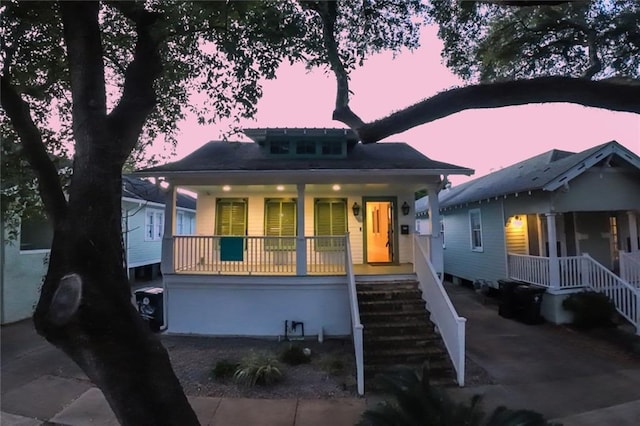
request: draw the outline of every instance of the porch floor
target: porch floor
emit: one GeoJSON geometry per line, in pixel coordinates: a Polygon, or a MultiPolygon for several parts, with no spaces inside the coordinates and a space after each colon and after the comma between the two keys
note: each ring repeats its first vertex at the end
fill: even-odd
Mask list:
{"type": "MultiPolygon", "coordinates": [[[[266,272],[262,271],[258,272],[257,271],[251,272],[240,270],[235,270],[233,266],[224,268],[219,271],[215,271],[209,268],[206,266],[197,266],[193,268],[179,270],[175,273],[182,274],[207,275],[253,275],[274,276],[283,275],[287,276],[296,274],[291,272],[286,268],[280,271],[276,270],[266,272]]],[[[353,264],[354,275],[386,275],[409,274],[414,272],[412,263],[404,263],[402,264],[387,264],[383,265],[361,264],[353,264]]],[[[344,272],[331,272],[338,269],[326,265],[321,270],[317,271],[309,270],[307,274],[313,276],[328,275],[344,275],[344,272]]]]}

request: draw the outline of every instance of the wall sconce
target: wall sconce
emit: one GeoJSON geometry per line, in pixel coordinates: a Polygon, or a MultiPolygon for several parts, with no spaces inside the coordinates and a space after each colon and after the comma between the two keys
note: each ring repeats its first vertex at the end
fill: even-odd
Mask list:
{"type": "Polygon", "coordinates": [[[354,216],[357,217],[359,216],[361,208],[359,204],[356,202],[355,201],[352,207],[352,211],[354,216]]]}
{"type": "Polygon", "coordinates": [[[402,204],[401,209],[401,210],[404,216],[408,215],[410,211],[410,207],[408,203],[406,201],[402,204]]]}

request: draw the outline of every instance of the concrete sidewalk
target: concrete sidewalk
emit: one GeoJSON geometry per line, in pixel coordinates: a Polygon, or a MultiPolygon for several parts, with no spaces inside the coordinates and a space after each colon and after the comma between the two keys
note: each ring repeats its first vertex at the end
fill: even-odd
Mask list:
{"type": "MultiPolygon", "coordinates": [[[[353,426],[358,420],[365,407],[365,399],[302,400],[290,399],[257,399],[190,397],[189,400],[202,425],[247,426],[324,426],[329,422],[334,426],[353,426]]],[[[12,413],[0,412],[0,423],[4,426],[33,426],[45,424],[44,419],[57,425],[74,426],[98,425],[103,426],[115,426],[119,425],[100,390],[96,388],[90,388],[56,414],[50,417],[42,411],[39,419],[32,418],[33,414],[43,407],[19,408],[11,404],[8,408],[12,413]],[[32,416],[12,414],[17,411],[30,412],[32,416]]]]}

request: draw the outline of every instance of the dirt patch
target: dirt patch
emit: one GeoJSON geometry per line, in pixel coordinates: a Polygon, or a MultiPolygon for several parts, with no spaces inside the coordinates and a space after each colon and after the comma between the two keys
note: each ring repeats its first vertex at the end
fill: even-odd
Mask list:
{"type": "Polygon", "coordinates": [[[243,338],[219,338],[188,336],[166,336],[160,338],[169,352],[173,368],[187,395],[192,396],[261,398],[340,398],[356,396],[355,365],[352,343],[347,340],[329,339],[320,344],[316,341],[292,342],[279,342],[275,340],[243,338]],[[292,343],[311,349],[311,363],[294,366],[281,363],[284,379],[279,383],[267,386],[244,387],[235,383],[232,379],[221,380],[212,378],[211,371],[218,361],[224,360],[238,362],[253,351],[269,353],[276,357],[292,343]]]}

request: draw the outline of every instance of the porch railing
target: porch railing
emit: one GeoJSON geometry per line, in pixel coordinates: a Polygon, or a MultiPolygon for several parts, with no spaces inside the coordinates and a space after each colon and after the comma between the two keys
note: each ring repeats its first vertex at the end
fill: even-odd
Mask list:
{"type": "Polygon", "coordinates": [[[345,256],[346,274],[348,282],[349,300],[350,304],[352,331],[356,365],[357,390],[359,395],[364,395],[364,363],[363,340],[363,333],[364,327],[361,322],[360,317],[355,278],[352,265],[353,265],[350,245],[347,238],[345,238],[345,256]]]}
{"type": "MultiPolygon", "coordinates": [[[[173,236],[173,266],[176,273],[225,274],[273,274],[296,275],[296,262],[297,237],[245,236],[232,237],[216,236],[173,236]]],[[[309,236],[304,238],[306,249],[306,268],[308,273],[345,274],[345,236],[309,236]]]]}
{"type": "Polygon", "coordinates": [[[624,278],[616,275],[587,254],[580,256],[558,257],[559,274],[557,282],[553,282],[549,273],[550,258],[544,257],[528,256],[508,253],[509,278],[554,289],[588,288],[606,294],[612,301],[620,314],[636,327],[637,332],[640,333],[640,289],[624,278]]]}
{"type": "Polygon", "coordinates": [[[465,374],[465,336],[466,318],[459,316],[434,269],[428,258],[424,245],[414,238],[414,268],[419,281],[421,290],[428,309],[431,313],[431,318],[442,338],[456,372],[456,379],[459,386],[464,386],[465,374]]]}
{"type": "Polygon", "coordinates": [[[620,260],[620,275],[622,279],[635,286],[635,287],[640,288],[640,251],[633,252],[619,252],[620,260]]]}

